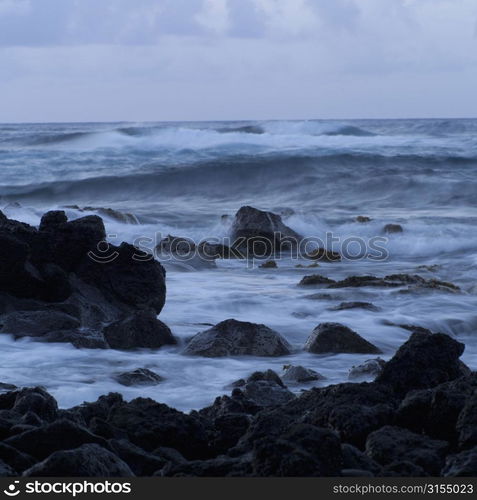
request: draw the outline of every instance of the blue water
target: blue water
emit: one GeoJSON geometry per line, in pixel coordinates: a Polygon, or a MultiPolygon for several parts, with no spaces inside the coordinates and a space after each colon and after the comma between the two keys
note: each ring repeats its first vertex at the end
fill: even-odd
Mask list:
{"type": "MultiPolygon", "coordinates": [[[[192,360],[181,355],[178,348],[138,354],[79,350],[60,344],[47,346],[27,341],[15,342],[7,335],[1,337],[3,361],[0,371],[0,381],[29,385],[43,383],[66,405],[92,399],[109,390],[120,390],[128,397],[145,394],[183,409],[202,407],[224,391],[224,385],[259,368],[273,368],[280,372],[283,363],[301,363],[326,375],[328,383],[346,380],[349,368],[367,358],[359,355],[312,356],[300,350],[308,334],[321,321],[341,321],[380,347],[387,359],[408,336],[407,330],[383,324],[384,320],[419,325],[448,333],[466,342],[465,362],[477,369],[477,120],[440,120],[267,121],[261,122],[51,124],[0,124],[0,208],[9,216],[37,225],[44,210],[74,205],[111,208],[135,214],[140,225],[130,225],[104,218],[111,241],[133,241],[140,236],[155,238],[170,233],[197,239],[227,236],[231,221],[220,216],[233,214],[244,204],[283,213],[285,223],[305,236],[322,237],[329,231],[342,240],[353,236],[368,240],[381,234],[386,223],[401,223],[405,232],[387,237],[387,260],[379,262],[361,260],[322,265],[318,271],[296,268],[297,261],[280,260],[278,270],[261,270],[240,261],[218,261],[217,269],[184,271],[174,267],[168,270],[168,299],[161,317],[183,339],[203,329],[198,323],[214,323],[230,317],[264,323],[284,334],[297,350],[289,359],[266,360],[262,359],[192,360]],[[400,293],[394,290],[338,290],[334,301],[312,301],[303,297],[312,292],[295,287],[303,275],[318,272],[336,279],[355,274],[415,273],[456,283],[463,291],[457,295],[441,292],[400,293]],[[166,377],[166,383],[147,389],[122,388],[110,377],[119,370],[148,366],[166,377]],[[380,313],[358,310],[334,312],[327,309],[343,300],[366,300],[380,306],[380,313]],[[353,222],[358,214],[373,218],[367,225],[353,222]],[[435,266],[429,270],[420,269],[422,265],[435,266]]],[[[66,207],[71,219],[91,212],[66,207]]]]}

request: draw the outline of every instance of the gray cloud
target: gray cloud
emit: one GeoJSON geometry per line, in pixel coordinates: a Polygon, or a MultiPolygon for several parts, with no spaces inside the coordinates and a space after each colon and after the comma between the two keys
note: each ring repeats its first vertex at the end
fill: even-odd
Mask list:
{"type": "Polygon", "coordinates": [[[476,2],[470,0],[133,0],[0,0],[0,121],[209,119],[398,116],[477,116],[477,104],[474,98],[477,75],[476,2]]]}

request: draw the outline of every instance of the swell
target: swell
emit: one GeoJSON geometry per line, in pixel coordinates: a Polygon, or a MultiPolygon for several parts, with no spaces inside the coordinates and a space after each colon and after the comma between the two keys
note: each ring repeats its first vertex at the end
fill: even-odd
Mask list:
{"type": "Polygon", "coordinates": [[[475,203],[477,184],[469,179],[469,174],[477,165],[476,159],[452,157],[424,157],[413,155],[393,156],[339,154],[324,156],[273,155],[261,157],[254,155],[243,155],[173,167],[157,164],[151,164],[141,172],[122,176],[106,175],[77,180],[61,180],[33,184],[1,187],[0,194],[6,200],[28,200],[70,202],[100,200],[123,201],[167,201],[168,197],[199,198],[214,200],[256,199],[268,197],[285,201],[293,200],[301,205],[322,205],[341,207],[362,203],[402,206],[446,205],[451,204],[463,205],[475,203]],[[454,181],[448,184],[441,179],[441,174],[447,170],[450,164],[454,164],[454,181]]]}

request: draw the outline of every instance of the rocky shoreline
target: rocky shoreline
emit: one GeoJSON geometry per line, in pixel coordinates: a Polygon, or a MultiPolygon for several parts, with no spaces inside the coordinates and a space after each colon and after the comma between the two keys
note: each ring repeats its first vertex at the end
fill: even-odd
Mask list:
{"type": "MultiPolygon", "coordinates": [[[[477,405],[474,393],[477,383],[476,375],[459,360],[465,346],[449,336],[404,324],[411,336],[388,362],[376,358],[353,370],[356,381],[364,374],[375,379],[371,382],[351,382],[303,391],[297,395],[290,389],[296,381],[320,381],[321,374],[300,366],[286,366],[282,376],[272,371],[256,372],[232,385],[230,395],[219,396],[211,406],[186,414],[145,397],[127,401],[117,392],[102,396],[95,402],[60,410],[54,398],[43,388],[0,386],[0,475],[9,476],[365,476],[471,476],[477,474],[477,405]]],[[[169,327],[157,319],[166,301],[166,272],[160,262],[129,244],[102,246],[107,236],[101,217],[89,215],[69,222],[63,211],[46,212],[38,228],[7,218],[0,212],[0,332],[43,342],[70,342],[76,347],[127,350],[143,348],[155,349],[177,343],[169,327]]],[[[279,333],[263,325],[229,319],[196,334],[183,348],[183,355],[214,357],[250,355],[268,357],[288,355],[293,349],[279,333]]],[[[238,247],[200,247],[209,262],[218,257],[236,258],[242,252],[261,252],[269,257],[284,248],[293,249],[301,237],[281,222],[281,216],[242,206],[231,227],[238,247]]],[[[335,288],[365,286],[407,289],[427,289],[447,293],[458,293],[460,289],[451,283],[423,279],[418,275],[354,276],[338,281],[317,274],[304,277],[299,286],[335,288]]],[[[312,354],[348,352],[379,355],[380,349],[349,328],[338,323],[319,323],[302,348],[312,354]]],[[[117,376],[124,386],[161,383],[161,376],[143,368],[117,376]]],[[[339,255],[319,248],[309,259],[331,262],[338,260],[339,255]]],[[[166,242],[160,250],[184,257],[184,250],[166,242]]],[[[341,303],[342,308],[374,309],[372,303],[341,303]]]]}

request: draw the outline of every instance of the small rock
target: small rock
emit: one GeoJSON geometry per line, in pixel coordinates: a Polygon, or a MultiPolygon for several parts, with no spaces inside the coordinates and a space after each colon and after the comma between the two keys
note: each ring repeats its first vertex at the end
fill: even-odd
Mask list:
{"type": "Polygon", "coordinates": [[[358,334],[349,328],[339,323],[322,323],[315,328],[310,336],[307,340],[304,347],[305,350],[316,354],[329,353],[347,353],[370,354],[380,354],[381,352],[378,348],[363,338],[358,334]]]}
{"type": "Polygon", "coordinates": [[[304,276],[298,285],[301,286],[309,286],[318,285],[331,284],[335,283],[335,281],[329,278],[323,276],[321,275],[316,274],[312,275],[304,276]]]}
{"type": "Polygon", "coordinates": [[[140,368],[133,371],[126,372],[119,374],[115,376],[115,380],[122,385],[127,386],[143,386],[156,385],[161,382],[164,378],[157,374],[145,368],[140,368]]]}
{"type": "Polygon", "coordinates": [[[366,360],[363,364],[352,367],[348,375],[348,380],[358,380],[373,379],[377,377],[382,371],[385,364],[385,361],[378,357],[378,358],[366,360]]]}
{"type": "Polygon", "coordinates": [[[273,269],[278,268],[276,261],[272,260],[270,260],[260,265],[259,267],[265,269],[273,269]]]}
{"type": "Polygon", "coordinates": [[[402,233],[403,231],[403,229],[401,225],[397,224],[388,224],[384,226],[383,231],[386,234],[391,234],[402,233]]]}
{"type": "Polygon", "coordinates": [[[284,371],[281,379],[288,383],[303,383],[321,380],[325,380],[324,376],[313,370],[302,366],[284,365],[284,371]]]}
{"type": "Polygon", "coordinates": [[[361,223],[367,223],[373,220],[370,217],[366,216],[357,216],[355,219],[356,222],[361,223]]]}
{"type": "Polygon", "coordinates": [[[380,310],[379,308],[371,303],[367,302],[362,302],[356,301],[354,302],[341,302],[339,305],[329,308],[330,311],[337,311],[353,309],[364,309],[369,311],[376,312],[380,310]]]}
{"type": "Polygon", "coordinates": [[[473,448],[462,452],[458,454],[448,456],[444,467],[441,472],[441,476],[448,477],[477,477],[477,447],[473,448]]]}

